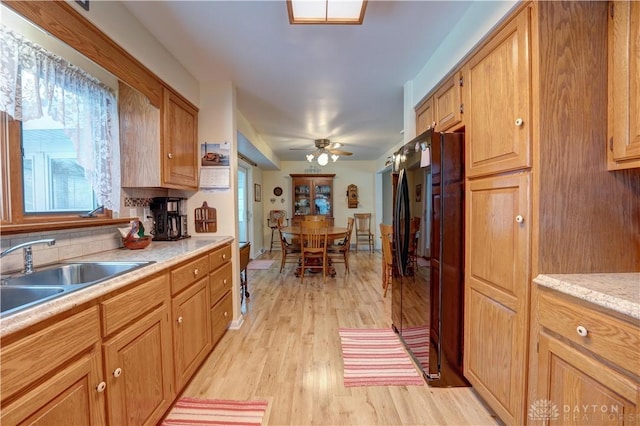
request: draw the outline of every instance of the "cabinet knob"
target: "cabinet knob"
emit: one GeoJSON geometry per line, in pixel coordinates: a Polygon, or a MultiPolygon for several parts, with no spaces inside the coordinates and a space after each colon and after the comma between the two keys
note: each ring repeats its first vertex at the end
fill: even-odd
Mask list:
{"type": "Polygon", "coordinates": [[[225,319],[228,315],[228,314],[225,310],[224,315],[225,319]]]}
{"type": "Polygon", "coordinates": [[[517,118],[515,121],[515,125],[518,127],[522,126],[523,124],[523,119],[521,118],[517,118]]]}
{"type": "Polygon", "coordinates": [[[199,272],[199,271],[196,267],[193,272],[194,276],[197,276],[199,272]]]}
{"type": "Polygon", "coordinates": [[[224,279],[223,281],[223,285],[224,283],[226,285],[227,283],[227,279],[224,279]]]}
{"type": "Polygon", "coordinates": [[[170,160],[171,159],[173,158],[173,154],[172,153],[168,153],[167,156],[170,160]]]}
{"type": "Polygon", "coordinates": [[[98,384],[96,388],[97,392],[102,393],[106,388],[106,383],[103,381],[98,384]]]}
{"type": "Polygon", "coordinates": [[[576,329],[577,333],[582,337],[586,337],[588,334],[588,330],[583,326],[578,326],[576,329]]]}
{"type": "Polygon", "coordinates": [[[179,318],[178,316],[177,322],[181,324],[183,323],[183,318],[181,315],[179,318]]]}
{"type": "Polygon", "coordinates": [[[517,223],[523,223],[524,221],[524,217],[521,215],[517,215],[515,219],[517,223]]]}
{"type": "Polygon", "coordinates": [[[225,260],[226,260],[226,254],[222,254],[222,259],[225,260]]]}
{"type": "Polygon", "coordinates": [[[122,374],[122,369],[120,368],[116,368],[113,372],[113,376],[117,378],[122,374]]]}

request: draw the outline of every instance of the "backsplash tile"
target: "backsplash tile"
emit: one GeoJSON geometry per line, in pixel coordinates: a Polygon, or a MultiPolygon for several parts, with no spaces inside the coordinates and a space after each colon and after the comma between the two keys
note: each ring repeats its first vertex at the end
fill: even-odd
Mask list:
{"type": "MultiPolygon", "coordinates": [[[[40,244],[32,246],[34,265],[36,267],[53,263],[81,256],[122,247],[122,239],[117,227],[111,226],[98,227],[80,230],[65,230],[24,234],[0,237],[0,246],[2,251],[21,243],[48,238],[53,238],[57,241],[53,247],[45,244],[40,244]]],[[[19,249],[0,260],[0,273],[4,274],[22,271],[24,265],[23,250],[19,249]]]]}

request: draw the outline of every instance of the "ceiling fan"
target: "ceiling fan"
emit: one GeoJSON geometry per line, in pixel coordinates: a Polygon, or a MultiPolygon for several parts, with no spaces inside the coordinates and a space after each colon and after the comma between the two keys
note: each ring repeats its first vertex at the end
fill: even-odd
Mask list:
{"type": "MultiPolygon", "coordinates": [[[[332,142],[328,139],[316,139],[314,142],[316,149],[314,152],[306,155],[307,161],[312,162],[315,158],[319,165],[323,166],[327,164],[330,156],[334,163],[341,155],[348,156],[353,154],[350,152],[338,149],[343,145],[338,142],[332,142]]],[[[290,148],[293,150],[299,150],[302,148],[290,148]]]]}

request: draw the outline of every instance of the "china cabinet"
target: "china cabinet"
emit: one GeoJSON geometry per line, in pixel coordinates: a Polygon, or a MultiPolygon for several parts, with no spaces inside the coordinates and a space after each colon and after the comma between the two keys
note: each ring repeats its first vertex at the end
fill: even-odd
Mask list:
{"type": "Polygon", "coordinates": [[[306,215],[321,215],[326,216],[332,223],[333,219],[333,180],[336,174],[291,174],[292,182],[292,198],[293,202],[292,209],[293,215],[292,224],[297,225],[306,215]]]}

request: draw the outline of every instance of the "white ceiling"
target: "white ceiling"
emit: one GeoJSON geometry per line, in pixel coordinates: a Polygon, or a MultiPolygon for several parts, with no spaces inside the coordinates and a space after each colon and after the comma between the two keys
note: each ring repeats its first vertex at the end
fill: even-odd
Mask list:
{"type": "Polygon", "coordinates": [[[123,4],[172,54],[196,79],[202,82],[231,79],[236,87],[238,109],[248,120],[281,160],[304,160],[305,151],[296,151],[289,148],[308,148],[309,153],[314,150],[313,139],[327,138],[344,144],[343,150],[352,151],[354,155],[339,160],[375,160],[403,140],[403,84],[416,76],[443,39],[473,2],[465,1],[369,1],[362,25],[289,25],[285,1],[166,1],[128,1],[123,4]]]}

